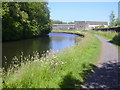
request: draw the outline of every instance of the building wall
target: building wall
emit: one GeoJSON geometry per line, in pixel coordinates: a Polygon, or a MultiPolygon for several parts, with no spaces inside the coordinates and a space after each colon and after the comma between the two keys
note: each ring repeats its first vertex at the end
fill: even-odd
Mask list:
{"type": "Polygon", "coordinates": [[[78,22],[80,21],[75,21],[75,29],[79,30],[77,29],[84,30],[88,30],[89,29],[89,25],[86,23],[84,22],[86,21],[82,21],[78,22]]]}
{"type": "Polygon", "coordinates": [[[92,21],[75,21],[74,23],[76,24],[53,24],[52,27],[54,30],[69,30],[73,29],[82,30],[89,30],[95,28],[97,26],[105,25],[103,26],[107,27],[108,26],[108,22],[92,21]]]}
{"type": "MultiPolygon", "coordinates": [[[[99,25],[89,25],[89,29],[92,29],[96,27],[97,26],[101,26],[99,25]]],[[[109,25],[104,25],[104,27],[107,27],[109,25]]]]}
{"type": "Polygon", "coordinates": [[[108,26],[108,22],[94,21],[75,21],[75,28],[81,30],[89,30],[95,28],[97,26],[105,25],[103,26],[107,27],[108,26]]]}
{"type": "Polygon", "coordinates": [[[66,30],[75,29],[75,24],[53,24],[52,27],[54,30],[66,30]]]}

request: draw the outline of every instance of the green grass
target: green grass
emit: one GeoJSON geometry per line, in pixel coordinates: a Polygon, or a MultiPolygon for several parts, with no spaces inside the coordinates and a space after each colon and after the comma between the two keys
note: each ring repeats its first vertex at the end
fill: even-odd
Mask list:
{"type": "Polygon", "coordinates": [[[2,89],[2,78],[0,78],[0,90],[2,89]]]}
{"type": "Polygon", "coordinates": [[[96,34],[103,37],[109,41],[119,47],[117,48],[120,48],[120,33],[113,31],[94,31],[93,30],[89,31],[90,33],[95,34],[96,34]]]}
{"type": "Polygon", "coordinates": [[[0,78],[0,90],[2,89],[2,78],[0,78]]]}
{"type": "MultiPolygon", "coordinates": [[[[4,81],[5,82],[3,86],[5,88],[65,88],[80,87],[84,81],[93,70],[94,66],[96,65],[99,59],[101,48],[101,42],[96,37],[91,34],[86,32],[72,31],[70,32],[77,33],[81,33],[85,35],[85,37],[76,45],[72,47],[64,49],[63,51],[59,52],[57,52],[47,53],[47,56],[45,57],[40,58],[38,54],[38,52],[34,57],[34,61],[24,63],[13,72],[11,72],[5,76],[4,81]]],[[[68,32],[67,30],[66,32],[68,32]]]]}
{"type": "Polygon", "coordinates": [[[118,36],[118,33],[114,31],[96,31],[90,30],[92,31],[88,31],[93,33],[96,34],[97,34],[107,39],[108,40],[112,40],[117,34],[118,36]]]}
{"type": "Polygon", "coordinates": [[[0,90],[2,89],[2,69],[0,67],[0,90]]]}

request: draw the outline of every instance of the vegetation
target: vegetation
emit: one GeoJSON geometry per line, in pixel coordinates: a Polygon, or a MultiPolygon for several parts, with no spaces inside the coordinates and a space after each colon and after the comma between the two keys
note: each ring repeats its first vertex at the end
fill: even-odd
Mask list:
{"type": "Polygon", "coordinates": [[[2,33],[2,37],[3,41],[10,40],[16,40],[20,39],[29,38],[37,36],[45,35],[49,33],[51,30],[51,26],[50,17],[49,13],[50,13],[48,8],[47,5],[49,3],[45,2],[2,2],[2,31],[3,29],[2,33]]]}
{"type": "Polygon", "coordinates": [[[68,23],[64,22],[57,20],[51,20],[52,24],[66,24],[68,23]]]}
{"type": "Polygon", "coordinates": [[[51,20],[52,22],[52,24],[74,24],[74,22],[65,22],[57,20],[51,20]]]}
{"type": "Polygon", "coordinates": [[[111,31],[96,31],[90,30],[92,31],[88,31],[94,34],[97,34],[105,38],[110,41],[110,42],[119,46],[120,46],[120,33],[119,32],[111,31]]]}
{"type": "Polygon", "coordinates": [[[2,69],[0,67],[0,90],[2,89],[2,69]]]}
{"type": "Polygon", "coordinates": [[[99,26],[95,26],[95,28],[105,28],[105,26],[103,25],[99,26]]]}
{"type": "MultiPolygon", "coordinates": [[[[70,88],[79,87],[83,84],[82,83],[93,70],[94,64],[95,66],[98,61],[98,59],[100,54],[101,44],[99,40],[96,37],[89,33],[85,32],[81,32],[77,31],[76,32],[70,31],[73,33],[81,33],[85,35],[85,37],[76,45],[70,48],[67,48],[60,52],[54,52],[50,53],[48,52],[45,56],[47,57],[42,57],[40,58],[38,53],[36,51],[36,54],[31,57],[27,58],[22,58],[24,61],[24,59],[31,60],[24,63],[21,63],[21,66],[19,66],[13,65],[17,67],[18,68],[13,69],[5,75],[4,75],[3,79],[4,81],[3,88],[70,88]]],[[[64,31],[67,32],[71,32],[69,31],[64,31]]]]}
{"type": "Polygon", "coordinates": [[[68,22],[68,24],[76,24],[73,22],[68,22]]]}
{"type": "Polygon", "coordinates": [[[116,18],[114,12],[112,11],[110,15],[110,21],[109,26],[116,26],[120,25],[120,22],[118,18],[116,18]]]}

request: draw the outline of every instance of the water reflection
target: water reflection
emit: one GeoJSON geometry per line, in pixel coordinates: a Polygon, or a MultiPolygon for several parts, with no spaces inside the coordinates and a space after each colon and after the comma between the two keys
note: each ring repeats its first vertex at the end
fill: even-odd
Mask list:
{"type": "Polygon", "coordinates": [[[49,36],[50,34],[51,42],[50,43],[52,51],[53,50],[61,50],[66,47],[73,46],[76,42],[76,38],[77,40],[78,36],[71,34],[57,33],[50,33],[49,36]]]}
{"type": "Polygon", "coordinates": [[[50,33],[49,36],[45,37],[43,37],[31,39],[22,40],[18,41],[8,42],[4,42],[2,45],[2,55],[3,61],[2,59],[3,66],[5,65],[5,61],[4,56],[8,57],[7,58],[7,67],[11,64],[12,60],[13,57],[15,56],[20,57],[22,51],[24,54],[24,56],[32,55],[34,51],[38,51],[41,55],[42,54],[44,50],[45,53],[46,51],[51,49],[52,50],[61,50],[66,47],[74,45],[76,42],[77,38],[79,38],[78,36],[70,34],[58,33],[50,33]]]}

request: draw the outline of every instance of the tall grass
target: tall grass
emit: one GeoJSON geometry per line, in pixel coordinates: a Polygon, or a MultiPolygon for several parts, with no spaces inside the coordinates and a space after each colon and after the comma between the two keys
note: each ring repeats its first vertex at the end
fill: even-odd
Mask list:
{"type": "Polygon", "coordinates": [[[96,31],[90,30],[92,31],[88,31],[94,34],[100,35],[101,36],[105,38],[112,43],[118,46],[119,46],[120,49],[120,32],[110,31],[96,31]]]}
{"type": "Polygon", "coordinates": [[[0,90],[2,89],[2,69],[0,67],[0,90]]]}
{"type": "Polygon", "coordinates": [[[93,34],[97,34],[109,40],[112,40],[117,34],[118,36],[118,33],[114,31],[95,31],[92,30],[88,32],[92,32],[93,34]]]}
{"type": "Polygon", "coordinates": [[[55,52],[51,52],[46,54],[45,57],[40,58],[39,55],[39,53],[36,53],[34,60],[31,60],[25,63],[21,64],[22,65],[15,70],[16,71],[10,72],[3,78],[4,80],[3,88],[68,88],[79,87],[83,84],[82,83],[93,70],[94,65],[98,62],[100,53],[101,45],[100,41],[95,37],[93,35],[86,32],[81,32],[77,31],[77,33],[83,33],[85,36],[80,43],[72,47],[64,49],[63,51],[57,53],[55,52]]]}

